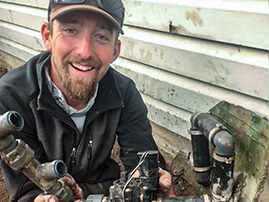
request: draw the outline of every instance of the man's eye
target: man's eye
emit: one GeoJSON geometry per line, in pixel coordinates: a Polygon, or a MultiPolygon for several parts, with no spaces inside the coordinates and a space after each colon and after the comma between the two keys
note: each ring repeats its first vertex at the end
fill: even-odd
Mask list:
{"type": "Polygon", "coordinates": [[[66,28],[64,31],[70,34],[75,34],[76,32],[76,30],[71,28],[66,28]]]}
{"type": "Polygon", "coordinates": [[[97,37],[99,40],[104,41],[108,41],[108,37],[105,36],[101,34],[98,34],[97,37]]]}

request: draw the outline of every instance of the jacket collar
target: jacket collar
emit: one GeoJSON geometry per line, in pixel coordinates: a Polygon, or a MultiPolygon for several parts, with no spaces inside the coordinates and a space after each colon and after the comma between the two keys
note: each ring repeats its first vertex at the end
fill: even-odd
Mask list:
{"type": "MultiPolygon", "coordinates": [[[[89,111],[87,119],[93,120],[95,117],[104,112],[112,109],[124,107],[124,103],[116,81],[114,74],[114,70],[110,67],[104,78],[100,81],[97,96],[94,104],[89,111]]],[[[58,106],[50,93],[46,82],[45,73],[45,68],[49,68],[50,64],[51,52],[46,52],[41,54],[36,66],[37,70],[37,74],[39,89],[40,89],[38,97],[37,105],[39,110],[44,110],[48,111],[55,116],[63,120],[69,120],[72,122],[69,116],[65,113],[58,113],[61,112],[65,112],[62,108],[58,106]]]]}

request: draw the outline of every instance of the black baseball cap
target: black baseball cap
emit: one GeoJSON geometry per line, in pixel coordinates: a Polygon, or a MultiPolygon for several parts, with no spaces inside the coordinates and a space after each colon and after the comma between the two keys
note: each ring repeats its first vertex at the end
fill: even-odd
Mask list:
{"type": "Polygon", "coordinates": [[[122,25],[123,27],[124,13],[125,9],[123,4],[121,0],[50,0],[50,2],[48,10],[48,21],[52,21],[57,18],[69,12],[74,11],[86,11],[98,13],[110,21],[118,30],[121,34],[123,34],[122,25]]]}

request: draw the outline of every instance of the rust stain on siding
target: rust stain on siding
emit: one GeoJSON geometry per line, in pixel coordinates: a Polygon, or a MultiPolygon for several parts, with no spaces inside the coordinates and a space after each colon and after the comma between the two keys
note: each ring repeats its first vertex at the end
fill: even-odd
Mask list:
{"type": "Polygon", "coordinates": [[[203,21],[200,16],[198,12],[199,10],[197,11],[196,10],[192,11],[186,12],[186,18],[187,20],[191,20],[195,26],[199,26],[202,27],[203,25],[203,21]]]}

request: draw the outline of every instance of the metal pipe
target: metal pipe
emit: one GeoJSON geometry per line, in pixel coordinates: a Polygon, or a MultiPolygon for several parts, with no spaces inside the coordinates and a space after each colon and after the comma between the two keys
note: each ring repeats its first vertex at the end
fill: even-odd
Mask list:
{"type": "Polygon", "coordinates": [[[34,151],[23,141],[19,139],[15,140],[15,139],[11,133],[22,130],[24,125],[24,121],[22,117],[19,113],[12,111],[8,111],[4,115],[0,115],[0,149],[1,157],[12,169],[21,171],[23,173],[41,189],[47,193],[57,195],[60,201],[70,201],[73,197],[73,193],[69,186],[66,185],[57,178],[64,177],[67,173],[67,169],[63,161],[59,160],[56,160],[50,163],[40,164],[41,163],[34,158],[34,151]]]}

